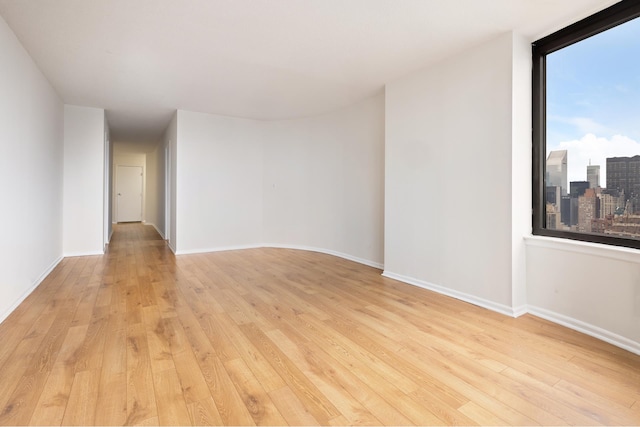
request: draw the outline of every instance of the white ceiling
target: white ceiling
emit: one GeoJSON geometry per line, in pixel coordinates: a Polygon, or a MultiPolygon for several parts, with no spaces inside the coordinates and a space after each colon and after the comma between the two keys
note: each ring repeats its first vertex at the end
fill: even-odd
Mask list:
{"type": "Polygon", "coordinates": [[[611,0],[0,0],[0,13],[66,103],[105,108],[114,140],[148,142],[158,139],[176,109],[269,120],[314,115],[340,108],[372,95],[390,81],[512,29],[534,40],[615,2],[611,0]]]}

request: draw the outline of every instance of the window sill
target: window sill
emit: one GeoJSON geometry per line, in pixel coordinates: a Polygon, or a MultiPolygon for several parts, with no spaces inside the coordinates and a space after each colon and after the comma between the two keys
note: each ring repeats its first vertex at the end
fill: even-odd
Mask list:
{"type": "Polygon", "coordinates": [[[543,236],[531,235],[525,235],[524,239],[527,246],[547,248],[566,252],[577,253],[600,257],[608,258],[616,260],[640,264],[640,250],[597,243],[585,242],[567,239],[543,236]]]}

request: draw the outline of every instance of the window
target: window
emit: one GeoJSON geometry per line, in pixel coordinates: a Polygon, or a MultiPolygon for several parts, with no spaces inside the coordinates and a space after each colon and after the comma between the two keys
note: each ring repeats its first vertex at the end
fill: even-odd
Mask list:
{"type": "Polygon", "coordinates": [[[533,43],[533,234],[631,247],[640,248],[640,1],[624,0],[611,7],[533,43]]]}

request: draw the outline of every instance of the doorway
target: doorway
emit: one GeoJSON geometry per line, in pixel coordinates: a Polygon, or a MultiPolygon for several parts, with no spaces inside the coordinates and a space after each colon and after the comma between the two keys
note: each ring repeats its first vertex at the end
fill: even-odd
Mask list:
{"type": "Polygon", "coordinates": [[[143,185],[143,168],[140,166],[130,166],[118,165],[116,172],[116,222],[142,222],[143,185]]]}

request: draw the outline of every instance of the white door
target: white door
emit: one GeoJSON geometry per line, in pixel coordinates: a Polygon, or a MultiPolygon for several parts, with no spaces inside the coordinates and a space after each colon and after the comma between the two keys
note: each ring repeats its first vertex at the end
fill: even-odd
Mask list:
{"type": "Polygon", "coordinates": [[[117,214],[117,222],[137,222],[142,221],[142,206],[143,172],[141,166],[122,166],[118,165],[116,174],[117,214]]]}

